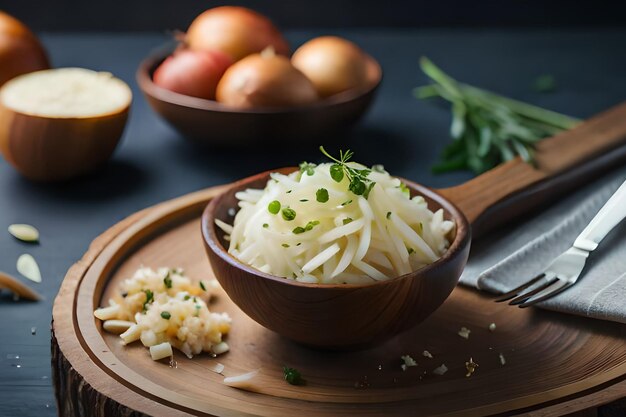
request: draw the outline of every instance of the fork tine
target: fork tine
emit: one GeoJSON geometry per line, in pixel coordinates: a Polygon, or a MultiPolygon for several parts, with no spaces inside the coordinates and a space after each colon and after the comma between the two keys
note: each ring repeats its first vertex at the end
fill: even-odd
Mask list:
{"type": "Polygon", "coordinates": [[[498,298],[493,301],[497,302],[501,302],[506,301],[514,297],[527,288],[531,286],[544,277],[546,273],[541,273],[529,281],[508,292],[503,294],[498,298]]]}
{"type": "Polygon", "coordinates": [[[549,287],[553,285],[559,278],[553,277],[553,278],[531,290],[524,292],[513,299],[509,303],[509,305],[516,305],[520,304],[549,287]]]}
{"type": "Polygon", "coordinates": [[[574,283],[569,282],[560,280],[563,284],[553,289],[548,290],[547,288],[539,294],[527,300],[523,303],[518,306],[521,308],[526,308],[531,306],[537,303],[545,300],[549,298],[553,297],[571,287],[574,283]]]}

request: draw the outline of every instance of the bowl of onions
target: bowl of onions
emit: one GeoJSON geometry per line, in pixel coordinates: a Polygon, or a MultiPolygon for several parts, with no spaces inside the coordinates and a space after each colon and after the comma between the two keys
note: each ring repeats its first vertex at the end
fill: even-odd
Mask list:
{"type": "Polygon", "coordinates": [[[202,232],[208,257],[216,277],[233,302],[255,321],[285,337],[308,346],[329,349],[353,349],[387,341],[395,335],[411,328],[429,316],[445,301],[456,285],[468,257],[471,232],[466,218],[453,204],[426,187],[391,176],[383,169],[369,168],[348,161],[347,152],[329,164],[301,164],[300,169],[288,168],[256,175],[236,182],[209,203],[202,217],[202,232]]]}
{"type": "Polygon", "coordinates": [[[223,6],[207,10],[193,21],[178,47],[154,55],[144,60],[137,71],[138,83],[151,107],[179,132],[196,143],[214,146],[242,146],[261,145],[287,138],[314,139],[343,130],[356,122],[366,111],[371,104],[382,78],[382,71],[377,61],[348,40],[332,36],[316,38],[304,44],[291,57],[288,43],[268,18],[243,7],[223,6]]]}

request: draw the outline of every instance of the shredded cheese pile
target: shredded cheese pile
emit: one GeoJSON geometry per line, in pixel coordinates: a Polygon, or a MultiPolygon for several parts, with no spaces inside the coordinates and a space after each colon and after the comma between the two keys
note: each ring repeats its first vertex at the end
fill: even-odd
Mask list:
{"type": "MultiPolygon", "coordinates": [[[[447,236],[454,226],[453,222],[444,219],[442,209],[433,213],[422,196],[411,197],[408,188],[398,179],[379,168],[368,173],[367,180],[375,183],[366,195],[356,195],[350,189],[350,181],[346,176],[338,183],[330,174],[332,164],[322,164],[286,175],[273,173],[264,190],[249,189],[236,194],[240,209],[235,216],[233,226],[216,219],[216,224],[225,232],[230,243],[229,252],[239,260],[266,273],[308,283],[336,284],[347,283],[369,283],[407,274],[435,261],[447,250],[449,243],[447,236]]],[[[352,168],[365,169],[361,164],[348,163],[352,168]]]]}

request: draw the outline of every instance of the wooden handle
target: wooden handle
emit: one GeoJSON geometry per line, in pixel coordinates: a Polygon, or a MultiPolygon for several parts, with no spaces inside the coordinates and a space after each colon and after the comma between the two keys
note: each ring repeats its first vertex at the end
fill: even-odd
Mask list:
{"type": "Polygon", "coordinates": [[[501,165],[461,185],[437,191],[457,205],[466,216],[472,225],[474,236],[480,235],[513,218],[556,199],[614,167],[626,160],[626,128],[626,101],[586,121],[575,128],[539,142],[536,148],[536,168],[524,162],[519,157],[501,165]]]}

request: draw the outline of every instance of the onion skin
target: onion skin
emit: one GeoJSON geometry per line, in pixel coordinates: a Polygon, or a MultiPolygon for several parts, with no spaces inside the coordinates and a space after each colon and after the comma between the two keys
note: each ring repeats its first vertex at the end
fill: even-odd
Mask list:
{"type": "Polygon", "coordinates": [[[318,100],[318,96],[314,86],[309,79],[292,65],[288,58],[278,55],[264,56],[260,54],[253,54],[239,61],[229,68],[221,79],[217,89],[217,101],[230,106],[241,109],[250,109],[268,107],[278,108],[308,105],[318,100]]]}
{"type": "Polygon", "coordinates": [[[205,11],[194,20],[188,29],[185,40],[189,48],[193,50],[218,50],[228,54],[232,57],[233,61],[237,61],[251,54],[260,52],[271,45],[277,54],[288,55],[290,50],[287,42],[279,31],[269,19],[259,13],[243,7],[231,6],[222,6],[205,11]]]}
{"type": "Polygon", "coordinates": [[[296,50],[292,58],[293,65],[305,74],[315,86],[320,96],[327,97],[352,89],[363,88],[368,86],[366,56],[360,48],[353,43],[345,39],[332,36],[325,36],[312,39],[296,50]]]}
{"type": "Polygon", "coordinates": [[[154,83],[161,87],[182,94],[214,101],[217,84],[226,70],[233,62],[228,55],[219,51],[202,51],[180,50],[165,60],[155,71],[153,77],[154,83]]]}
{"type": "Polygon", "coordinates": [[[9,15],[0,11],[0,86],[16,76],[26,73],[50,68],[49,62],[45,51],[41,44],[36,37],[26,26],[16,19],[9,15]]]}

